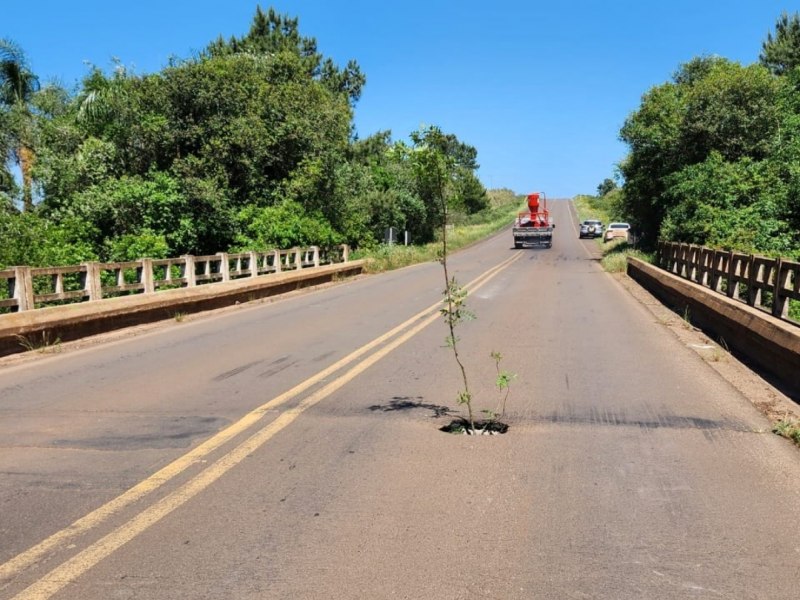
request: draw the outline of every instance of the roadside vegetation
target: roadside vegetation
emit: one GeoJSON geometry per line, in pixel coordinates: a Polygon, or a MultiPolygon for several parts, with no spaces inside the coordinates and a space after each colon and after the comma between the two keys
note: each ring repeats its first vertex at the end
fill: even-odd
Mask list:
{"type": "MultiPolygon", "coordinates": [[[[399,253],[381,248],[387,228],[409,232],[413,243],[422,247],[435,242],[443,214],[419,165],[422,129],[404,140],[394,139],[388,130],[361,137],[354,136],[354,113],[367,78],[354,59],[340,66],[321,53],[315,39],[301,34],[298,19],[258,8],[245,35],[213,40],[193,56],[172,59],[160,72],[141,74],[116,61],[109,71],[91,65],[76,91],[40,81],[19,45],[8,39],[0,40],[0,232],[0,268],[11,265],[54,266],[92,260],[115,261],[305,245],[334,246],[345,242],[365,255],[399,253]]],[[[477,177],[477,150],[453,134],[442,131],[435,144],[453,165],[450,222],[467,241],[503,216],[504,203],[492,201],[477,177]]]]}
{"type": "MultiPolygon", "coordinates": [[[[640,106],[629,115],[620,131],[620,139],[628,145],[628,155],[617,165],[617,181],[606,179],[598,187],[596,196],[583,196],[576,199],[581,217],[630,222],[638,249],[649,254],[660,240],[689,243],[720,249],[800,261],[800,14],[783,13],[763,42],[757,62],[746,65],[718,56],[699,56],[678,67],[669,80],[644,92],[640,106]]],[[[606,247],[604,264],[610,271],[622,268],[627,248],[613,245],[606,247]]],[[[800,302],[791,300],[789,317],[800,321],[800,302]]]]}
{"type": "Polygon", "coordinates": [[[652,250],[659,239],[704,245],[708,247],[800,259],[800,15],[783,13],[763,43],[758,61],[747,66],[720,56],[699,56],[679,66],[668,81],[645,92],[640,106],[628,116],[620,132],[620,138],[628,145],[629,153],[618,166],[620,180],[624,182],[620,190],[598,189],[600,198],[609,199],[615,210],[612,216],[631,223],[643,249],[652,250]]]}
{"type": "MultiPolygon", "coordinates": [[[[608,179],[598,186],[598,196],[580,195],[574,198],[574,202],[578,215],[579,221],[587,219],[600,219],[606,227],[612,221],[625,221],[621,203],[622,191],[612,180],[608,179]]],[[[619,239],[606,243],[600,238],[596,238],[597,243],[601,246],[603,253],[601,264],[605,271],[616,273],[621,273],[627,270],[627,257],[632,256],[648,262],[652,262],[653,255],[638,248],[633,242],[633,237],[630,242],[619,239]]]]}
{"type": "MultiPolygon", "coordinates": [[[[524,197],[515,194],[509,190],[489,190],[487,194],[491,206],[466,218],[451,218],[451,224],[447,232],[448,251],[452,252],[470,245],[508,227],[519,212],[524,202],[524,197]]],[[[362,258],[368,260],[366,270],[373,273],[395,269],[419,263],[440,260],[442,252],[441,232],[438,232],[432,242],[416,245],[384,244],[371,248],[358,250],[352,254],[352,258],[362,258]]]]}
{"type": "Polygon", "coordinates": [[[792,419],[783,419],[776,423],[773,428],[773,432],[784,437],[791,440],[800,447],[800,421],[792,419]]]}

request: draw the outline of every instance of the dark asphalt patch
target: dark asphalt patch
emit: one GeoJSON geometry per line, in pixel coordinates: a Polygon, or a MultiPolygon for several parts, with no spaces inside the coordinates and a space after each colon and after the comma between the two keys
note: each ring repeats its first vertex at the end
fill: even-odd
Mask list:
{"type": "Polygon", "coordinates": [[[114,451],[148,449],[179,448],[188,447],[195,438],[205,437],[218,431],[227,424],[228,420],[212,417],[181,417],[164,422],[160,420],[152,420],[139,424],[139,432],[135,424],[125,423],[133,430],[128,433],[110,432],[106,435],[83,438],[65,438],[54,440],[51,447],[60,448],[103,450],[114,451]]]}
{"type": "Polygon", "coordinates": [[[625,415],[611,411],[592,411],[588,413],[553,413],[525,419],[527,421],[556,424],[599,425],[617,427],[634,427],[644,429],[684,429],[750,432],[751,428],[739,422],[725,419],[718,420],[692,416],[685,416],[670,414],[659,414],[645,419],[631,418],[625,415]]]}

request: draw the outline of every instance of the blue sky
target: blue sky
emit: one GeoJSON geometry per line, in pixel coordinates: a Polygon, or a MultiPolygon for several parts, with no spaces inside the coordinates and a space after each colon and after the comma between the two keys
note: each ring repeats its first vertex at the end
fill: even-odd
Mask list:
{"type": "MultiPolygon", "coordinates": [[[[647,0],[448,1],[440,0],[393,2],[294,0],[271,4],[280,12],[299,17],[302,34],[316,37],[321,52],[343,65],[349,58],[357,59],[368,81],[356,110],[356,126],[360,137],[389,128],[397,140],[422,125],[435,124],[478,148],[481,179],[487,187],[508,187],[520,193],[543,189],[551,198],[594,192],[603,178],[611,176],[627,149],[617,138],[620,127],[646,90],[667,80],[680,64],[702,54],[715,54],[747,64],[757,60],[761,45],[782,11],[796,12],[800,6],[772,0],[674,0],[654,2],[647,0]]],[[[109,69],[114,56],[141,74],[160,70],[171,56],[186,57],[221,34],[225,36],[246,34],[257,4],[253,1],[172,0],[125,2],[86,0],[32,0],[4,3],[0,36],[12,38],[25,49],[34,70],[44,82],[55,78],[69,87],[78,83],[90,63],[109,69]]]]}

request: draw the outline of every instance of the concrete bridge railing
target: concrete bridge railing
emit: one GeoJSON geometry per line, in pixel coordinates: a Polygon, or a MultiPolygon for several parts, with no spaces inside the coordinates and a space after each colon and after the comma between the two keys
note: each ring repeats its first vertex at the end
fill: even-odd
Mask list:
{"type": "Polygon", "coordinates": [[[222,253],[205,256],[184,255],[178,258],[154,259],[146,258],[135,261],[107,263],[89,262],[79,265],[37,268],[18,266],[0,270],[0,287],[5,279],[6,294],[0,294],[0,308],[12,312],[33,310],[47,304],[101,300],[131,293],[152,294],[160,290],[192,287],[290,271],[349,261],[349,247],[343,245],[328,249],[322,249],[316,246],[264,252],[222,253]]]}
{"type": "Polygon", "coordinates": [[[789,300],[800,301],[800,263],[780,258],[776,259],[730,251],[715,250],[697,245],[668,242],[660,242],[657,255],[658,265],[669,272],[704,286],[731,299],[743,301],[749,306],[769,311],[776,318],[788,321],[789,300]]]}

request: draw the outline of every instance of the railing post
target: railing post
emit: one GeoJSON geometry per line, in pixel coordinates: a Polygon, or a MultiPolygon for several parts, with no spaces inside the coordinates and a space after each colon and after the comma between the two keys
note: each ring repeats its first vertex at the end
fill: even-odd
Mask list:
{"type": "Polygon", "coordinates": [[[250,277],[257,277],[259,274],[259,268],[258,264],[259,258],[259,254],[254,251],[250,251],[249,255],[250,277]]]}
{"type": "Polygon", "coordinates": [[[757,259],[755,255],[750,255],[748,267],[748,291],[747,304],[750,306],[756,306],[761,304],[761,290],[759,286],[759,277],[761,266],[757,263],[757,259]]]}
{"type": "Polygon", "coordinates": [[[772,305],[772,316],[782,319],[787,318],[789,305],[788,300],[784,293],[786,286],[786,282],[783,278],[782,269],[782,261],[779,257],[776,261],[775,272],[772,293],[773,298],[772,305]]]}
{"type": "Polygon", "coordinates": [[[320,248],[317,246],[312,246],[310,249],[312,250],[314,267],[319,267],[320,265],[320,248]]]}
{"type": "Polygon", "coordinates": [[[141,264],[141,282],[143,285],[143,292],[146,294],[150,294],[155,292],[155,288],[153,270],[153,258],[143,258],[138,260],[141,264]]]}
{"type": "Polygon", "coordinates": [[[100,279],[100,263],[93,261],[82,264],[86,267],[86,275],[83,284],[83,288],[89,298],[89,301],[103,299],[103,283],[100,279]]]}
{"type": "Polygon", "coordinates": [[[282,270],[281,258],[281,254],[280,250],[275,249],[277,250],[273,250],[273,256],[274,256],[273,260],[274,272],[279,274],[282,270]]]}
{"type": "Polygon", "coordinates": [[[217,253],[220,258],[220,272],[222,276],[222,281],[226,282],[230,280],[230,267],[229,263],[228,254],[223,252],[217,253]]]}
{"type": "Polygon", "coordinates": [[[52,276],[53,282],[53,289],[56,294],[61,294],[64,292],[63,277],[63,273],[58,273],[52,276]]]}
{"type": "Polygon", "coordinates": [[[719,261],[722,254],[716,250],[713,250],[712,256],[710,286],[713,291],[721,293],[721,288],[722,278],[719,272],[719,261]]]}
{"type": "Polygon", "coordinates": [[[102,300],[102,286],[100,274],[100,264],[97,262],[92,261],[81,264],[86,267],[84,283],[84,290],[90,301],[98,300],[102,300]]]}
{"type": "Polygon", "coordinates": [[[295,268],[299,270],[303,268],[302,261],[303,263],[303,250],[298,247],[293,249],[295,257],[295,268]]]}
{"type": "Polygon", "coordinates": [[[734,278],[736,274],[735,256],[733,251],[728,251],[729,259],[727,278],[727,286],[726,293],[729,298],[734,298],[738,299],[738,283],[736,283],[734,278]]]}
{"type": "Polygon", "coordinates": [[[690,243],[688,250],[688,258],[687,277],[690,281],[697,282],[697,257],[698,247],[690,243]]]}
{"type": "Polygon", "coordinates": [[[184,262],[184,267],[183,276],[185,279],[187,287],[196,287],[196,280],[195,259],[194,255],[184,255],[181,257],[184,262]]]}
{"type": "Polygon", "coordinates": [[[349,246],[346,244],[342,244],[341,249],[342,247],[342,262],[349,262],[349,246]]]}
{"type": "Polygon", "coordinates": [[[16,266],[12,268],[15,273],[13,283],[9,280],[10,289],[10,296],[14,298],[17,302],[17,310],[19,312],[33,309],[35,307],[31,271],[30,266],[16,266]]]}

